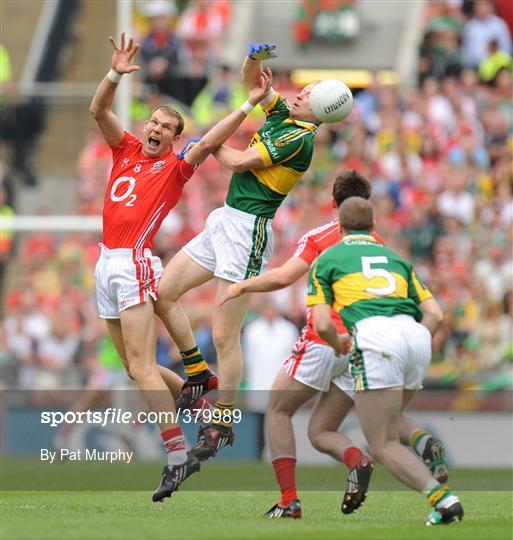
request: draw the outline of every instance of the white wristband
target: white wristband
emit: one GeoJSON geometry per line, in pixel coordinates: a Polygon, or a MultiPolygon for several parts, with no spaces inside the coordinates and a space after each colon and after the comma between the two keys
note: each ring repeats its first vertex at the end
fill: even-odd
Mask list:
{"type": "Polygon", "coordinates": [[[244,114],[249,115],[253,110],[255,106],[250,103],[248,102],[250,101],[245,101],[240,107],[240,109],[244,114]]]}
{"type": "Polygon", "coordinates": [[[111,68],[107,74],[107,77],[112,83],[117,84],[120,82],[123,75],[117,72],[113,69],[111,68]]]}

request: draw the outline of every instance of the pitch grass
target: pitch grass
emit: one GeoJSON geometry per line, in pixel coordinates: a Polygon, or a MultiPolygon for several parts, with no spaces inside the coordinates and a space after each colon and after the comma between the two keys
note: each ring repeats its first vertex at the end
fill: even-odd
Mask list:
{"type": "Polygon", "coordinates": [[[380,492],[372,493],[365,507],[356,515],[344,516],[338,511],[340,494],[335,492],[306,492],[301,495],[304,511],[303,520],[266,520],[260,515],[273,504],[276,494],[267,492],[186,492],[174,494],[172,499],[158,505],[151,503],[147,492],[12,492],[3,494],[1,540],[71,540],[100,539],[104,540],[217,539],[252,539],[301,540],[353,538],[367,540],[463,539],[468,540],[487,539],[492,540],[511,539],[511,494],[506,492],[464,492],[461,498],[467,514],[462,523],[432,529],[422,524],[428,512],[427,504],[416,493],[400,492],[380,492]]]}
{"type": "MultiPolygon", "coordinates": [[[[192,491],[204,488],[200,481],[207,472],[193,476],[183,489],[161,504],[152,504],[150,491],[3,491],[0,508],[0,540],[144,540],[185,539],[189,540],[246,539],[305,540],[352,538],[362,540],[413,540],[428,539],[501,540],[512,539],[512,511],[511,472],[502,471],[502,483],[493,471],[452,471],[453,485],[457,484],[466,515],[462,523],[429,529],[422,524],[430,511],[425,499],[417,493],[396,490],[387,479],[388,473],[379,469],[366,505],[356,515],[346,516],[340,513],[341,491],[307,491],[310,476],[333,478],[339,471],[337,467],[305,467],[298,470],[300,494],[304,512],[302,520],[266,520],[261,515],[276,502],[277,492],[267,486],[261,491],[192,491]],[[491,489],[504,491],[485,491],[491,489]]],[[[235,464],[221,466],[225,475],[235,476],[250,485],[268,472],[269,465],[235,464]]],[[[155,466],[151,466],[150,484],[155,484],[155,466]]],[[[209,473],[217,477],[220,472],[215,465],[209,473]]],[[[144,465],[140,471],[149,472],[144,465]]]]}

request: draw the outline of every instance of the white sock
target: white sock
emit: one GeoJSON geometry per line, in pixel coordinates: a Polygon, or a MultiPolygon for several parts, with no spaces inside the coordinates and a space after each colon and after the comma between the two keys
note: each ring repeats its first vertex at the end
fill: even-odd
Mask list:
{"type": "Polygon", "coordinates": [[[170,466],[181,464],[187,460],[187,454],[186,449],[187,447],[185,439],[179,428],[175,428],[167,431],[161,434],[167,455],[167,461],[170,466]]]}
{"type": "MultiPolygon", "coordinates": [[[[425,433],[427,434],[422,435],[419,440],[417,440],[414,446],[412,446],[416,454],[420,457],[422,457],[422,455],[425,449],[426,445],[427,442],[430,437],[429,433],[425,433]]],[[[416,429],[411,432],[409,436],[410,442],[414,436],[414,434],[422,430],[420,430],[416,428],[416,429]]]]}
{"type": "Polygon", "coordinates": [[[432,490],[436,488],[439,484],[436,480],[436,479],[432,477],[425,486],[422,491],[424,495],[428,496],[432,490]]]}
{"type": "Polygon", "coordinates": [[[447,508],[457,502],[460,502],[458,497],[452,494],[448,496],[443,498],[435,507],[436,508],[447,508]]]}

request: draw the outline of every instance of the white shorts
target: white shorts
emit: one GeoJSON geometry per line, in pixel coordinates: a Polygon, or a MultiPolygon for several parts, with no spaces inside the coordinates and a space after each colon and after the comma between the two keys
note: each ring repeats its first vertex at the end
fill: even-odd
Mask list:
{"type": "Polygon", "coordinates": [[[258,275],[265,270],[273,251],[274,241],[271,220],[243,212],[226,205],[211,212],[207,219],[204,230],[183,247],[183,251],[203,267],[213,272],[215,277],[235,282],[258,275]]]}
{"type": "Polygon", "coordinates": [[[351,371],[356,383],[356,391],[386,388],[398,386],[402,386],[406,389],[421,389],[423,380],[431,360],[431,345],[432,339],[429,330],[408,315],[397,315],[392,317],[377,316],[364,319],[356,323],[353,335],[353,350],[350,356],[351,371]]]}
{"type": "Polygon", "coordinates": [[[349,364],[348,357],[343,355],[336,355],[332,347],[309,340],[300,339],[294,346],[291,354],[283,363],[285,371],[295,380],[311,388],[324,392],[329,392],[331,382],[352,398],[354,395],[354,382],[349,371],[349,364]]]}
{"type": "Polygon", "coordinates": [[[157,299],[157,287],[163,271],[160,259],[152,255],[149,249],[142,250],[122,249],[109,249],[101,244],[101,254],[95,268],[96,296],[100,318],[119,319],[121,311],[135,305],[146,302],[150,296],[155,302],[157,299]]]}

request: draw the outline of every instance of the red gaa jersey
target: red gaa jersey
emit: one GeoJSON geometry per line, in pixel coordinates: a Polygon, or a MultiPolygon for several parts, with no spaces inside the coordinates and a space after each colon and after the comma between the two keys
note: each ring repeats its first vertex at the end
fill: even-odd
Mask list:
{"type": "Polygon", "coordinates": [[[152,247],[153,239],[163,220],[178,201],[182,193],[184,185],[191,177],[196,167],[180,159],[171,151],[165,155],[154,158],[150,158],[142,154],[142,142],[126,131],[124,137],[119,146],[112,148],[113,158],[113,166],[105,195],[103,213],[103,242],[108,249],[122,248],[143,249],[152,247]]]}
{"type": "MultiPolygon", "coordinates": [[[[310,266],[313,262],[323,251],[336,244],[341,240],[340,226],[338,220],[335,219],[328,223],[304,234],[298,243],[294,256],[302,259],[310,266]]],[[[301,333],[301,339],[312,341],[326,345],[326,344],[318,335],[314,328],[313,321],[313,314],[311,308],[307,308],[307,323],[301,333]]],[[[332,309],[332,320],[339,334],[348,333],[339,314],[332,309]]],[[[379,242],[384,244],[384,242],[377,233],[371,232],[372,236],[379,242]]]]}

